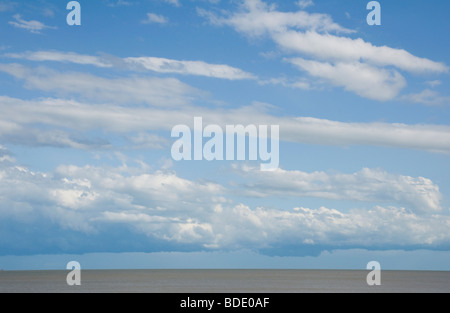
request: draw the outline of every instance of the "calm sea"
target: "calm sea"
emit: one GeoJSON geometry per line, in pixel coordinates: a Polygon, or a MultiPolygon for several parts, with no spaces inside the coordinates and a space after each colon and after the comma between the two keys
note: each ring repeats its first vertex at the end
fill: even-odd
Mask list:
{"type": "Polygon", "coordinates": [[[344,292],[355,293],[387,292],[426,293],[450,293],[450,272],[418,271],[381,271],[381,286],[369,287],[366,282],[367,271],[323,270],[81,270],[81,286],[67,286],[66,277],[69,271],[6,271],[0,272],[0,293],[16,292],[23,293],[70,293],[74,292],[93,293],[135,292],[142,293],[318,293],[340,293],[344,292]]]}

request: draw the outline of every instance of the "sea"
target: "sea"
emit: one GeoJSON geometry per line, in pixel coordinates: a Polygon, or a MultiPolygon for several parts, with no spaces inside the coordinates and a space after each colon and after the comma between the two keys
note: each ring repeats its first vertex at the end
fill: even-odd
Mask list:
{"type": "Polygon", "coordinates": [[[66,279],[70,271],[0,271],[0,293],[191,293],[319,293],[450,293],[450,272],[432,271],[382,271],[380,278],[381,285],[369,286],[366,279],[369,271],[349,270],[82,270],[80,274],[80,286],[69,286],[66,279]]]}

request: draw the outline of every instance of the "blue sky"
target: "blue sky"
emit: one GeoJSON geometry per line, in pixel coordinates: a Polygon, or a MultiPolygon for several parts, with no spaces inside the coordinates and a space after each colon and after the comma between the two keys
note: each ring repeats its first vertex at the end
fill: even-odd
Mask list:
{"type": "Polygon", "coordinates": [[[381,1],[382,26],[367,25],[367,1],[159,0],[146,1],[114,0],[81,1],[81,26],[68,26],[65,1],[0,1],[0,268],[13,269],[57,268],[66,255],[84,260],[84,267],[141,267],[158,268],[168,264],[180,268],[179,258],[190,260],[186,267],[228,267],[361,268],[377,257],[385,269],[450,269],[450,181],[450,112],[448,18],[448,1],[381,1]],[[276,171],[261,172],[258,161],[173,161],[171,130],[177,124],[192,125],[195,116],[203,117],[204,125],[280,125],[280,165],[276,171]]]}

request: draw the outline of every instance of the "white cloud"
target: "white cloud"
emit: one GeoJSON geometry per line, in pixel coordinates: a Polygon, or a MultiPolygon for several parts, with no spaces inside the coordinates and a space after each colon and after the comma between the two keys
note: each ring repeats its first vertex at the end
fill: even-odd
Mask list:
{"type": "Polygon", "coordinates": [[[154,134],[141,132],[136,135],[132,136],[129,137],[130,142],[134,145],[132,147],[135,149],[161,149],[170,147],[171,143],[168,139],[154,134]]]}
{"type": "Polygon", "coordinates": [[[112,212],[104,212],[99,220],[106,222],[111,222],[121,224],[129,224],[134,228],[150,237],[154,237],[162,239],[166,241],[173,242],[191,244],[203,244],[206,242],[212,241],[214,237],[212,226],[207,223],[201,223],[193,219],[184,220],[184,219],[169,217],[153,216],[147,214],[122,212],[118,213],[112,212]]]}
{"type": "Polygon", "coordinates": [[[398,123],[347,123],[307,117],[298,117],[293,124],[286,121],[282,130],[288,141],[317,144],[330,145],[368,145],[403,148],[416,149],[449,154],[450,152],[450,144],[447,143],[450,135],[450,127],[446,126],[418,124],[414,125],[410,125],[398,123]]]}
{"type": "Polygon", "coordinates": [[[43,8],[42,11],[42,15],[46,17],[53,18],[55,15],[55,13],[53,9],[49,8],[43,8]]]}
{"type": "Polygon", "coordinates": [[[0,4],[0,12],[4,12],[13,10],[18,4],[17,2],[14,2],[6,0],[7,1],[1,1],[0,4]]]}
{"type": "Polygon", "coordinates": [[[99,194],[104,195],[112,192],[115,194],[121,194],[123,199],[129,198],[133,205],[129,207],[135,209],[139,208],[151,210],[161,207],[165,207],[172,212],[178,212],[176,216],[182,216],[187,214],[186,208],[191,208],[192,212],[198,211],[197,205],[213,202],[212,197],[224,192],[224,188],[219,185],[212,183],[197,183],[178,177],[175,173],[158,171],[154,172],[147,172],[140,168],[109,168],[89,167],[61,166],[56,170],[57,176],[67,177],[71,180],[83,181],[87,180],[94,190],[97,189],[99,194]]]}
{"type": "Polygon", "coordinates": [[[296,3],[300,8],[304,9],[311,6],[314,6],[314,2],[311,0],[300,0],[296,3]]]}
{"type": "MultiPolygon", "coordinates": [[[[7,149],[1,145],[0,146],[0,163],[3,162],[15,162],[15,159],[12,157],[7,149]]],[[[1,180],[1,176],[0,174],[0,178],[1,180]]]]}
{"type": "Polygon", "coordinates": [[[45,51],[39,51],[33,52],[29,51],[24,53],[12,53],[4,54],[5,57],[35,61],[48,61],[72,63],[82,65],[93,65],[102,68],[110,68],[114,67],[140,71],[144,70],[148,70],[160,73],[171,73],[187,75],[195,75],[215,78],[219,78],[232,80],[251,79],[257,79],[254,75],[237,68],[223,64],[212,64],[201,61],[184,61],[154,57],[129,57],[124,59],[112,56],[95,56],[79,54],[71,52],[45,51]]]}
{"type": "MultiPolygon", "coordinates": [[[[267,107],[256,104],[252,106],[235,109],[216,109],[202,108],[186,105],[175,110],[166,108],[130,107],[114,105],[88,104],[72,100],[52,99],[47,99],[35,101],[27,101],[8,97],[0,96],[0,110],[2,114],[0,118],[0,135],[3,140],[11,141],[23,135],[21,130],[28,129],[25,133],[30,133],[30,128],[34,124],[38,124],[79,131],[85,131],[99,129],[117,134],[125,134],[133,132],[164,131],[169,132],[173,126],[180,124],[193,125],[193,116],[202,116],[205,125],[209,124],[226,125],[247,124],[264,125],[280,125],[280,140],[301,143],[338,146],[359,145],[368,145],[422,150],[437,153],[450,154],[450,126],[415,124],[417,125],[382,123],[352,123],[305,117],[277,117],[267,113],[267,107]]],[[[124,100],[126,95],[121,94],[124,100]]]]}
{"type": "Polygon", "coordinates": [[[305,90],[309,90],[313,88],[312,84],[307,79],[303,78],[292,79],[290,80],[285,77],[281,77],[279,78],[273,78],[265,80],[260,80],[259,79],[258,84],[262,85],[262,86],[270,84],[275,85],[281,85],[285,87],[294,88],[305,90]]]}
{"type": "Polygon", "coordinates": [[[118,1],[111,2],[111,1],[106,4],[110,7],[113,7],[128,6],[132,5],[132,3],[128,1],[122,0],[116,0],[118,1]]]}
{"type": "Polygon", "coordinates": [[[178,0],[164,0],[164,2],[171,4],[177,7],[180,7],[181,5],[180,1],[178,0]]]}
{"type": "Polygon", "coordinates": [[[282,33],[291,28],[302,30],[310,30],[352,33],[353,31],[340,26],[333,21],[330,16],[326,14],[308,13],[304,11],[292,12],[284,12],[276,11],[274,6],[270,6],[259,0],[245,0],[242,6],[242,10],[227,17],[220,17],[208,11],[201,9],[197,10],[198,14],[206,18],[212,23],[216,25],[225,25],[233,27],[238,31],[250,36],[259,36],[267,34],[273,34],[282,33]]]}
{"type": "Polygon", "coordinates": [[[71,52],[44,51],[39,51],[33,52],[29,51],[24,53],[13,53],[5,54],[6,57],[19,59],[23,59],[33,61],[49,61],[62,62],[73,63],[83,65],[92,65],[103,68],[110,68],[114,66],[105,60],[99,57],[79,54],[71,52]]]}
{"type": "Polygon", "coordinates": [[[83,136],[67,132],[59,129],[45,130],[38,128],[28,127],[22,126],[24,127],[19,127],[13,132],[2,132],[0,135],[1,138],[11,143],[33,147],[44,146],[63,148],[67,147],[80,150],[86,150],[109,149],[113,146],[105,139],[91,139],[87,136],[83,136]]]}
{"type": "MultiPolygon", "coordinates": [[[[192,125],[193,116],[203,116],[205,123],[225,126],[229,124],[281,125],[281,140],[295,142],[328,145],[368,145],[414,149],[450,154],[450,128],[446,126],[418,124],[414,125],[382,123],[346,123],[308,117],[277,117],[268,113],[268,107],[256,105],[234,109],[198,107],[191,105],[193,99],[203,97],[201,92],[173,78],[132,77],[120,78],[105,78],[83,73],[62,73],[42,67],[33,69],[17,64],[0,64],[0,70],[24,81],[24,87],[66,96],[78,96],[81,100],[45,99],[34,101],[28,101],[7,97],[0,97],[1,114],[0,119],[0,137],[7,142],[43,145],[47,144],[74,147],[78,149],[107,146],[108,142],[104,140],[97,141],[83,140],[67,133],[67,127],[79,132],[95,129],[106,130],[122,134],[133,132],[143,133],[156,130],[168,131],[175,125],[181,124],[192,125]],[[49,125],[62,129],[44,130],[37,128],[30,132],[30,128],[35,124],[49,125]],[[142,103],[156,108],[141,107],[142,103]]],[[[347,87],[368,97],[378,97],[373,92],[383,87],[383,79],[392,81],[394,86],[386,86],[386,94],[395,93],[395,81],[400,86],[403,80],[388,72],[371,72],[369,65],[358,65],[353,68],[345,64],[338,66],[302,60],[302,65],[315,75],[328,78],[332,83],[338,73],[346,73],[346,81],[349,86],[353,81],[357,87],[347,87]],[[358,82],[356,75],[348,75],[359,70],[367,70],[368,79],[358,82]],[[375,85],[374,91],[363,91],[365,83],[375,85]]],[[[155,136],[151,141],[157,146],[163,143],[155,136]]],[[[309,88],[308,81],[299,81],[305,85],[297,87],[309,88]]],[[[284,80],[270,83],[291,84],[284,80]]],[[[131,144],[137,145],[144,144],[142,140],[131,144]]]]}
{"type": "Polygon", "coordinates": [[[255,79],[255,77],[251,74],[230,66],[221,64],[211,64],[201,61],[181,61],[169,59],[152,57],[130,57],[125,59],[125,62],[132,65],[138,65],[148,70],[163,73],[175,73],[187,75],[195,75],[218,78],[233,80],[250,79],[255,79]]]}
{"type": "Polygon", "coordinates": [[[417,213],[438,212],[442,210],[440,203],[442,196],[437,185],[427,178],[398,175],[394,175],[379,169],[364,169],[358,172],[350,174],[337,173],[331,174],[320,172],[307,173],[300,171],[288,171],[281,169],[268,173],[262,173],[254,168],[243,167],[238,171],[246,180],[244,192],[249,195],[260,197],[280,196],[287,197],[313,197],[336,200],[348,200],[381,203],[391,203],[408,208],[417,213]]]}
{"type": "Polygon", "coordinates": [[[17,28],[25,29],[26,30],[31,32],[32,33],[36,34],[40,34],[42,30],[47,29],[53,29],[57,28],[55,27],[48,26],[41,22],[34,20],[27,21],[23,19],[22,18],[20,14],[17,14],[12,17],[16,20],[14,21],[10,21],[9,24],[17,28]]]}
{"type": "Polygon", "coordinates": [[[25,87],[32,89],[36,89],[48,92],[53,92],[60,95],[77,95],[82,98],[97,101],[119,103],[132,106],[135,105],[145,104],[162,107],[175,106],[188,103],[193,98],[202,94],[198,90],[174,78],[136,77],[108,79],[84,73],[62,73],[46,68],[41,67],[34,70],[24,66],[16,64],[0,64],[0,71],[6,72],[17,78],[25,81],[25,87]]]}
{"type": "Polygon", "coordinates": [[[147,19],[142,21],[143,24],[152,24],[150,23],[164,24],[168,23],[168,18],[165,17],[161,15],[158,15],[154,13],[147,13],[147,19]]]}
{"type": "Polygon", "coordinates": [[[432,81],[427,81],[426,84],[427,84],[431,87],[433,88],[442,84],[442,81],[438,80],[434,80],[432,81]]]}
{"type": "Polygon", "coordinates": [[[252,36],[269,34],[280,47],[305,54],[319,59],[350,62],[364,61],[379,66],[394,66],[400,69],[416,73],[431,72],[448,72],[449,68],[445,64],[418,57],[402,49],[397,49],[385,46],[375,46],[361,38],[353,39],[348,37],[332,35],[328,32],[337,32],[352,33],[353,31],[346,29],[335,23],[329,15],[323,14],[311,14],[303,11],[293,12],[277,12],[274,7],[269,6],[260,0],[246,0],[244,6],[244,12],[235,13],[228,17],[218,17],[209,12],[200,10],[200,14],[208,18],[214,24],[231,26],[238,31],[252,36]]]}
{"type": "Polygon", "coordinates": [[[287,245],[305,246],[313,244],[318,245],[349,246],[370,247],[393,245],[399,246],[418,245],[425,245],[434,246],[447,243],[450,237],[450,232],[448,227],[450,220],[448,216],[431,216],[421,217],[409,212],[403,208],[378,206],[370,210],[353,210],[348,213],[343,213],[337,210],[323,207],[318,209],[296,208],[292,211],[284,211],[272,209],[257,208],[253,210],[244,205],[237,205],[231,210],[224,210],[223,213],[215,216],[216,220],[214,224],[216,235],[219,239],[219,246],[230,246],[234,248],[248,247],[271,248],[287,245]]]}
{"type": "MultiPolygon", "coordinates": [[[[52,173],[37,173],[17,165],[4,166],[0,165],[0,219],[7,219],[12,223],[19,223],[51,221],[60,227],[80,233],[98,234],[105,226],[124,225],[136,232],[165,241],[186,244],[195,244],[208,249],[268,249],[285,245],[304,246],[320,245],[340,247],[365,247],[370,248],[391,245],[404,248],[421,246],[432,248],[448,245],[450,238],[450,219],[448,215],[418,214],[402,207],[390,206],[376,206],[370,210],[352,209],[345,213],[335,209],[322,207],[314,209],[299,206],[289,211],[259,207],[253,209],[244,204],[234,204],[219,195],[226,196],[228,191],[221,185],[208,182],[195,182],[178,177],[175,173],[164,171],[145,171],[125,165],[117,168],[88,166],[60,166],[52,173]]],[[[383,179],[392,177],[383,173],[374,173],[383,179]]],[[[410,195],[411,190],[401,190],[397,192],[410,195]]],[[[425,181],[417,181],[419,188],[425,181]]],[[[36,239],[40,230],[35,230],[36,239]]],[[[368,187],[378,186],[376,182],[368,187]]],[[[342,177],[349,180],[355,177],[342,177]]],[[[39,241],[32,244],[39,245],[39,241]]]]}
{"type": "Polygon", "coordinates": [[[415,73],[427,73],[429,72],[442,73],[448,72],[449,68],[445,64],[429,60],[429,59],[417,57],[406,51],[401,49],[396,49],[385,46],[375,46],[367,42],[360,38],[356,39],[328,34],[320,34],[314,31],[301,32],[289,31],[275,34],[274,40],[283,48],[298,52],[323,60],[327,60],[347,62],[357,62],[361,61],[378,66],[393,66],[399,69],[415,73]]]}
{"type": "Polygon", "coordinates": [[[354,92],[359,95],[366,98],[383,101],[389,100],[395,98],[403,87],[407,86],[404,78],[401,74],[394,70],[381,69],[367,64],[357,62],[349,63],[344,63],[340,62],[335,64],[325,63],[297,58],[289,60],[291,63],[306,71],[312,76],[325,79],[335,86],[344,87],[346,90],[354,92]]]}
{"type": "Polygon", "coordinates": [[[450,97],[446,96],[442,96],[439,92],[433,90],[427,89],[426,89],[419,93],[414,93],[402,96],[401,99],[404,101],[423,104],[431,106],[441,106],[450,105],[450,97]]]}
{"type": "Polygon", "coordinates": [[[117,168],[93,167],[60,166],[52,173],[35,173],[24,167],[14,165],[0,168],[0,200],[0,219],[11,218],[16,222],[51,220],[64,228],[84,233],[97,233],[102,223],[130,223],[133,228],[155,238],[180,242],[189,242],[202,239],[202,233],[208,232],[208,225],[197,220],[212,204],[217,203],[216,196],[224,191],[223,186],[206,182],[198,183],[181,178],[170,172],[147,172],[142,169],[125,166],[117,168]]]}
{"type": "MultiPolygon", "coordinates": [[[[269,5],[261,0],[244,0],[239,11],[231,13],[224,13],[220,16],[209,11],[199,9],[198,14],[209,20],[212,24],[220,26],[226,25],[233,28],[237,31],[251,37],[260,36],[269,36],[283,52],[299,54],[303,57],[297,59],[297,64],[304,70],[308,71],[312,76],[324,78],[333,85],[342,87],[363,97],[382,101],[394,99],[402,89],[406,86],[406,82],[402,75],[393,68],[417,74],[438,73],[445,73],[449,72],[449,67],[443,63],[415,56],[403,49],[398,49],[385,46],[376,46],[359,38],[352,38],[344,36],[354,32],[334,22],[328,14],[311,14],[305,11],[289,12],[279,12],[275,5],[269,5]],[[305,55],[312,59],[306,62],[305,55]],[[331,33],[339,33],[344,35],[337,35],[331,33]]],[[[312,1],[298,1],[299,6],[307,7],[312,1]]]]}

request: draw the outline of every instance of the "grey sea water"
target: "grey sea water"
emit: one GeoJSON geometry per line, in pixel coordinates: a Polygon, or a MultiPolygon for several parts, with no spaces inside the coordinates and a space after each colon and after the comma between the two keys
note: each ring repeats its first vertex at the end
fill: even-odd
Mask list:
{"type": "Polygon", "coordinates": [[[81,275],[81,286],[67,286],[66,277],[69,271],[0,271],[0,293],[126,293],[130,292],[143,293],[396,293],[400,292],[413,293],[450,293],[450,272],[426,271],[381,271],[381,286],[368,286],[366,282],[367,271],[325,270],[82,270],[81,275]]]}

